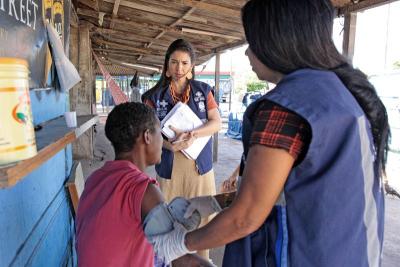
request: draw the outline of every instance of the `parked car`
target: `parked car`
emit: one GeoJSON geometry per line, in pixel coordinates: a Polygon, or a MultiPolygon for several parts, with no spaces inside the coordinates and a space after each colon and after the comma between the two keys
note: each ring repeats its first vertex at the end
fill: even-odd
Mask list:
{"type": "Polygon", "coordinates": [[[254,102],[258,99],[262,97],[262,94],[259,92],[254,92],[256,93],[252,93],[250,96],[251,103],[252,102],[254,102]]]}
{"type": "Polygon", "coordinates": [[[229,100],[229,92],[223,92],[223,94],[221,96],[221,102],[225,103],[226,102],[229,100]]]}
{"type": "Polygon", "coordinates": [[[243,105],[247,107],[249,105],[253,102],[254,102],[262,96],[263,95],[259,92],[253,92],[251,93],[247,92],[243,97],[242,104],[243,102],[243,105]]]}

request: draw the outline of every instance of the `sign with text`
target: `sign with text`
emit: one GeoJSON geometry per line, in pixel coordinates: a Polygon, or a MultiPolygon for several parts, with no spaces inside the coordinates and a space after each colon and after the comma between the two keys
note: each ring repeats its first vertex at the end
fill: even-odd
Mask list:
{"type": "Polygon", "coordinates": [[[47,87],[49,82],[47,77],[49,72],[48,40],[44,21],[46,20],[53,25],[59,34],[63,44],[68,40],[69,28],[64,26],[69,24],[69,18],[70,0],[0,0],[0,57],[14,57],[26,59],[29,63],[30,77],[29,88],[40,88],[47,87]]]}
{"type": "Polygon", "coordinates": [[[47,50],[47,37],[43,21],[42,10],[42,0],[26,0],[22,1],[10,0],[0,0],[0,57],[14,57],[26,59],[29,63],[30,77],[31,78],[29,84],[30,88],[44,87],[45,83],[45,61],[47,50]]]}

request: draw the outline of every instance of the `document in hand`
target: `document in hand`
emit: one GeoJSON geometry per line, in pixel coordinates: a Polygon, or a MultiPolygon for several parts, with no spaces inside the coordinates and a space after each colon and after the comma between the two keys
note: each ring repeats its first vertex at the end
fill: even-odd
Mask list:
{"type": "MultiPolygon", "coordinates": [[[[203,125],[203,123],[191,109],[185,104],[179,101],[174,107],[161,122],[162,133],[169,138],[175,138],[175,133],[168,127],[171,125],[176,128],[183,131],[191,131],[203,125]]],[[[181,151],[185,156],[191,159],[196,160],[198,156],[201,152],[209,140],[211,136],[207,136],[205,137],[201,137],[196,139],[190,147],[181,151]]]]}

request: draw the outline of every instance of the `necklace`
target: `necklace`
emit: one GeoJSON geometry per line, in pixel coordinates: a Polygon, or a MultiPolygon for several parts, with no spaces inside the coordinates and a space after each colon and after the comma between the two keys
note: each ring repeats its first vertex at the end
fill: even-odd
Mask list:
{"type": "Polygon", "coordinates": [[[190,91],[191,89],[189,83],[187,85],[184,90],[180,95],[176,93],[176,86],[172,81],[170,84],[170,93],[172,97],[174,104],[175,104],[178,102],[188,103],[190,96],[190,91]]]}

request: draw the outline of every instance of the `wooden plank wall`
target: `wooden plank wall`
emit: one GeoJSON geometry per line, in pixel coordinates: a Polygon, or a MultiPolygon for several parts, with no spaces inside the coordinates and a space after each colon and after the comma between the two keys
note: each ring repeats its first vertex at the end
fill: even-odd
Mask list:
{"type": "MultiPolygon", "coordinates": [[[[2,228],[0,232],[0,266],[67,266],[74,261],[71,251],[71,246],[74,234],[73,221],[68,196],[65,192],[64,183],[69,174],[72,164],[72,149],[70,144],[37,169],[25,177],[13,187],[0,190],[0,224],[2,228]]],[[[58,117],[64,113],[67,99],[65,93],[58,93],[53,89],[49,91],[42,91],[39,99],[34,91],[30,93],[33,115],[35,124],[43,122],[58,117]]]]}
{"type": "MultiPolygon", "coordinates": [[[[81,23],[78,28],[71,31],[71,45],[76,47],[79,49],[71,49],[71,56],[75,61],[78,57],[77,67],[82,80],[78,85],[73,88],[70,94],[70,102],[71,110],[77,112],[77,115],[86,115],[93,114],[93,103],[95,103],[95,95],[94,91],[95,85],[95,76],[93,73],[93,63],[91,48],[91,43],[89,30],[90,26],[88,23],[81,23]]],[[[73,143],[73,155],[74,159],[93,158],[94,134],[92,129],[86,132],[73,143]]]]}

